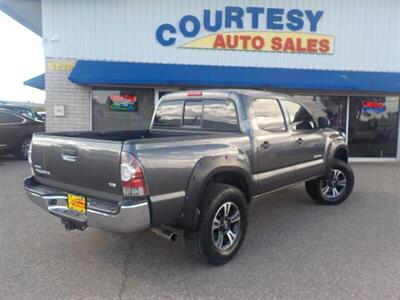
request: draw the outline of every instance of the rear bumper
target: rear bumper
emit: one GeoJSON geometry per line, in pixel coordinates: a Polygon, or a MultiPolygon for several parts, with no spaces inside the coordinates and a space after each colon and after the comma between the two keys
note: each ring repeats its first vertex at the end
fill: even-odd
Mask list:
{"type": "Polygon", "coordinates": [[[99,200],[87,198],[88,206],[85,214],[74,212],[68,209],[67,204],[67,193],[63,191],[58,190],[38,184],[33,177],[29,177],[24,180],[24,186],[30,201],[52,214],[63,219],[85,226],[94,227],[114,232],[127,233],[142,231],[150,228],[150,217],[149,206],[147,200],[143,200],[140,202],[124,201],[114,209],[110,209],[110,213],[106,211],[99,200]],[[98,210],[94,209],[95,206],[100,208],[98,210]]]}

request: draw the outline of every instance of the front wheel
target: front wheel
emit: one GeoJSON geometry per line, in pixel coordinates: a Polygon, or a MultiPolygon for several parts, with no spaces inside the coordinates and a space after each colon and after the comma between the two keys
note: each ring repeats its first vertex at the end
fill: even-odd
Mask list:
{"type": "Polygon", "coordinates": [[[311,198],[312,198],[318,203],[324,205],[336,205],[341,203],[347,199],[351,193],[353,189],[354,185],[354,175],[352,170],[348,164],[338,159],[334,159],[331,168],[332,168],[331,175],[329,179],[319,178],[306,182],[306,189],[311,198]]]}
{"type": "Polygon", "coordinates": [[[186,244],[190,252],[197,258],[212,265],[217,266],[225,264],[233,258],[239,250],[245,236],[247,228],[247,202],[245,197],[241,191],[234,186],[218,183],[210,185],[207,189],[202,203],[200,209],[200,217],[198,226],[196,230],[187,230],[184,234],[186,244]]]}

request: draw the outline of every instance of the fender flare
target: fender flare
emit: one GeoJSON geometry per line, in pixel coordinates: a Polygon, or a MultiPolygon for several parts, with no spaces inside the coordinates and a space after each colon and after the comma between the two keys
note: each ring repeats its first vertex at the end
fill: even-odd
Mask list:
{"type": "Polygon", "coordinates": [[[324,175],[329,177],[330,175],[331,166],[336,154],[339,150],[344,150],[346,153],[346,157],[350,156],[349,155],[349,151],[347,146],[344,141],[339,140],[335,139],[328,145],[326,158],[325,161],[325,168],[324,175]]]}
{"type": "Polygon", "coordinates": [[[201,203],[203,193],[212,177],[219,173],[226,172],[235,172],[240,174],[245,179],[248,190],[246,197],[250,200],[253,193],[253,188],[250,165],[247,156],[240,154],[236,156],[230,155],[223,155],[203,158],[198,161],[193,169],[187,184],[186,187],[186,193],[183,206],[180,215],[179,225],[186,228],[194,228],[197,223],[199,215],[199,207],[201,203]]]}

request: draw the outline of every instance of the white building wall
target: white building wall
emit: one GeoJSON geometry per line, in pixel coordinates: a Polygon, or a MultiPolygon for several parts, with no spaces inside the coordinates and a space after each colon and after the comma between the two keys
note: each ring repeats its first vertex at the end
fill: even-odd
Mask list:
{"type": "MultiPolygon", "coordinates": [[[[343,70],[378,71],[400,72],[400,41],[399,37],[400,21],[400,1],[396,0],[293,0],[289,1],[273,0],[129,0],[76,1],[59,0],[42,0],[43,32],[46,57],[138,62],[247,66],[343,70]],[[223,9],[228,5],[245,7],[252,6],[271,8],[323,10],[324,14],[318,26],[318,33],[335,35],[335,52],[331,55],[258,52],[203,50],[195,49],[184,49],[177,47],[192,39],[178,38],[176,46],[165,47],[156,42],[155,33],[158,26],[164,23],[170,23],[176,26],[182,16],[192,14],[202,19],[203,9],[223,9]]],[[[198,37],[210,34],[203,30],[198,37]]]]}

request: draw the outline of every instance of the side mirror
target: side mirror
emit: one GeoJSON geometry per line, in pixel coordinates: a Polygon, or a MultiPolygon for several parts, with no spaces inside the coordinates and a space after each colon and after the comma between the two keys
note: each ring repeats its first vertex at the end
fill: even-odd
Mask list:
{"type": "Polygon", "coordinates": [[[328,128],[330,126],[330,122],[328,118],[324,117],[319,117],[318,120],[318,127],[321,129],[328,128]]]}

